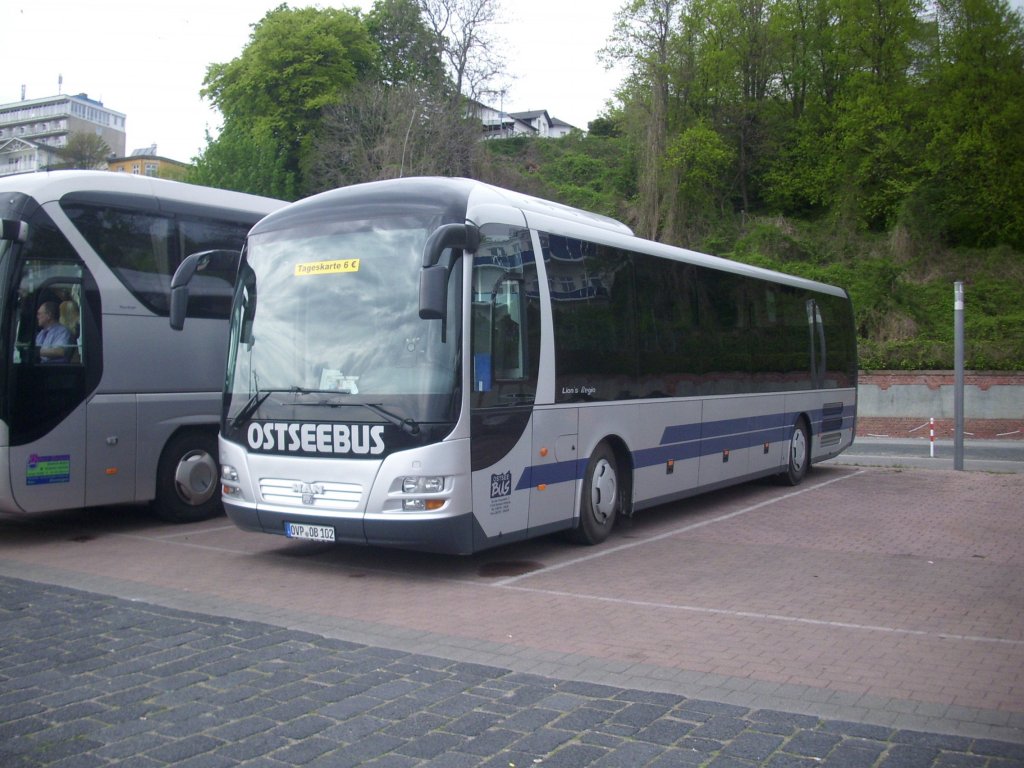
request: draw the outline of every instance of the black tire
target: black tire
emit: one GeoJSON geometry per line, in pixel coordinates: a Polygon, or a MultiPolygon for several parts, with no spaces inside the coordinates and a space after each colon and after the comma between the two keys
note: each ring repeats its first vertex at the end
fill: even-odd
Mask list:
{"type": "Polygon", "coordinates": [[[197,430],[180,432],[173,436],[165,447],[160,460],[157,474],[156,495],[152,507],[157,517],[169,523],[184,523],[201,521],[223,514],[220,496],[218,455],[216,435],[211,432],[197,430]]]}
{"type": "Polygon", "coordinates": [[[576,527],[572,533],[572,539],[578,543],[593,545],[599,544],[608,538],[623,507],[623,484],[614,452],[607,443],[601,442],[589,459],[584,479],[580,504],[580,518],[576,527]]]}
{"type": "Polygon", "coordinates": [[[789,444],[787,470],[779,476],[785,485],[794,486],[799,485],[808,473],[810,466],[810,444],[809,431],[805,420],[801,417],[795,423],[789,444]]]}

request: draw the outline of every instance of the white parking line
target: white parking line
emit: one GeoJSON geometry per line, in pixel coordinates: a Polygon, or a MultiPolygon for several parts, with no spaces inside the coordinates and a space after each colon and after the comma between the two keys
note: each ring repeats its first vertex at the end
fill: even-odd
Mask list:
{"type": "Polygon", "coordinates": [[[959,641],[964,641],[1008,645],[1016,647],[1024,646],[1024,640],[1019,640],[970,635],[965,635],[892,627],[823,620],[779,614],[721,609],[609,597],[537,588],[504,585],[507,589],[550,596],[567,597],[637,607],[717,615],[735,618],[752,619],[873,632],[959,641]]]}
{"type": "Polygon", "coordinates": [[[561,590],[530,587],[517,584],[521,580],[547,573],[688,532],[703,527],[726,521],[773,504],[864,474],[868,470],[859,470],[848,475],[796,490],[720,516],[690,524],[644,539],[629,542],[584,556],[492,583],[491,587],[548,596],[573,598],[633,607],[696,613],[743,619],[749,619],[918,637],[967,642],[976,642],[1019,647],[1024,646],[1024,640],[929,631],[877,625],[861,624],[751,611],[725,609],[602,596],[561,590]]]}
{"type": "Polygon", "coordinates": [[[201,544],[190,541],[175,541],[173,536],[147,536],[136,534],[114,533],[113,536],[123,538],[143,541],[153,543],[162,542],[171,544],[182,547],[217,552],[227,554],[244,554],[249,550],[243,549],[234,549],[227,547],[216,546],[201,544]]]}
{"type": "Polygon", "coordinates": [[[745,508],[712,518],[680,527],[649,538],[636,540],[616,546],[600,549],[590,554],[558,563],[554,565],[497,581],[492,583],[492,586],[501,587],[511,586],[521,580],[575,565],[668,538],[700,528],[729,520],[748,513],[827,486],[839,482],[864,474],[867,470],[859,470],[848,475],[832,479],[763,501],[745,508]]]}
{"type": "Polygon", "coordinates": [[[232,524],[198,530],[194,529],[167,534],[158,535],[146,538],[151,538],[155,540],[168,540],[176,538],[181,538],[196,535],[200,535],[228,530],[235,530],[238,528],[232,524]]]}

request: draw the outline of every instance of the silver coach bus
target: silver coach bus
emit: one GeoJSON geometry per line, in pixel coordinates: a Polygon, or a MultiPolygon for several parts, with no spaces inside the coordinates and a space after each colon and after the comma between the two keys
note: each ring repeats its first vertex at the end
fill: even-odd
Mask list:
{"type": "Polygon", "coordinates": [[[169,522],[202,519],[220,512],[216,437],[222,396],[226,339],[235,268],[208,271],[195,281],[187,335],[168,329],[170,279],[180,262],[190,253],[221,248],[238,253],[251,226],[284,202],[141,176],[104,172],[61,171],[0,177],[0,512],[25,513],[123,503],[153,502],[154,511],[169,522]],[[43,329],[59,324],[56,347],[43,329]]]}
{"type": "MultiPolygon", "coordinates": [[[[220,445],[223,502],[229,516],[240,528],[306,539],[465,553],[560,530],[587,544],[608,537],[618,516],[715,488],[773,474],[795,485],[813,462],[837,455],[853,442],[856,411],[856,345],[851,303],[842,289],[636,238],[627,227],[613,220],[468,180],[418,178],[363,184],[319,194],[277,211],[252,228],[241,264],[233,303],[220,445]]],[[[175,281],[188,291],[185,264],[175,281]]]]}

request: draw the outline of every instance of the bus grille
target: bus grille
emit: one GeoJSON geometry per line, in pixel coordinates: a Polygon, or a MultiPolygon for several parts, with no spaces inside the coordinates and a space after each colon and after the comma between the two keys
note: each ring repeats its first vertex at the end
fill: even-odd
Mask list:
{"type": "Polygon", "coordinates": [[[310,483],[288,479],[261,478],[260,483],[260,491],[263,499],[269,503],[291,506],[328,508],[346,511],[358,510],[362,494],[362,486],[355,484],[323,481],[310,483]]]}

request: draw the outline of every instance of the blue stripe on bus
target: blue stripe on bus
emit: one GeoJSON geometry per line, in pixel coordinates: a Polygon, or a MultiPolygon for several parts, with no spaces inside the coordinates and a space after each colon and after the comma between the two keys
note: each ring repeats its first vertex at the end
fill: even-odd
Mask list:
{"type": "MultiPolygon", "coordinates": [[[[634,468],[638,469],[665,464],[669,461],[682,461],[762,445],[766,443],[786,442],[790,440],[798,413],[786,413],[670,426],[665,428],[659,446],[634,451],[632,455],[634,468]]],[[[584,478],[588,458],[576,460],[534,465],[525,468],[516,485],[516,491],[540,485],[574,481],[584,478]]],[[[855,406],[845,405],[841,408],[825,408],[810,412],[816,433],[854,428],[855,406]]]]}

